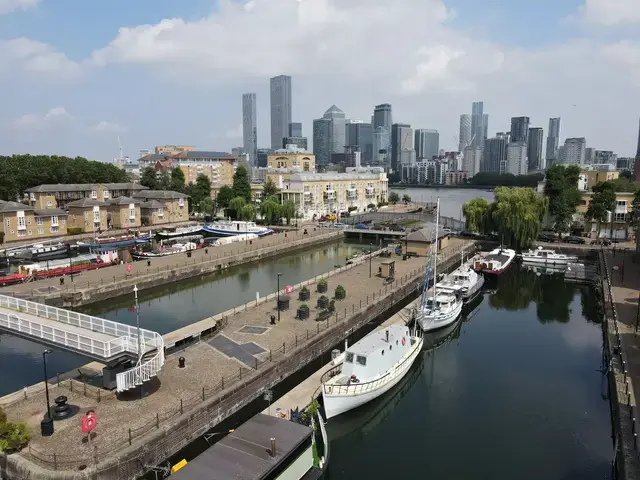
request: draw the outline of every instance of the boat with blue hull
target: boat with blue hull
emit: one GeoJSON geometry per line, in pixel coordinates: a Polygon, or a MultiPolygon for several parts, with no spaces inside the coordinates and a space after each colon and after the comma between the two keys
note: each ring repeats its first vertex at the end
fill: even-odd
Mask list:
{"type": "Polygon", "coordinates": [[[129,247],[150,242],[154,236],[149,232],[148,234],[139,236],[133,234],[109,237],[97,237],[91,242],[77,241],[77,246],[85,248],[122,248],[129,247]]]}
{"type": "Polygon", "coordinates": [[[232,236],[246,234],[255,234],[259,236],[265,236],[273,233],[273,230],[256,225],[255,222],[237,221],[222,221],[218,222],[214,222],[203,226],[203,231],[209,234],[217,236],[232,236]]]}

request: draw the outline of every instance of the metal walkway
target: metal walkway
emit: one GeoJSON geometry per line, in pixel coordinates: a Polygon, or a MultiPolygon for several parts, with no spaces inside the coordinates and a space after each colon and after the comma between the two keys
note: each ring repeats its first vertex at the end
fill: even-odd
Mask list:
{"type": "Polygon", "coordinates": [[[117,391],[125,391],[143,383],[157,375],[164,363],[164,344],[161,334],[140,328],[140,352],[138,345],[138,328],[100,318],[8,296],[0,295],[0,329],[17,336],[56,348],[60,348],[89,357],[104,363],[108,363],[123,358],[140,360],[135,367],[116,376],[117,391]]]}

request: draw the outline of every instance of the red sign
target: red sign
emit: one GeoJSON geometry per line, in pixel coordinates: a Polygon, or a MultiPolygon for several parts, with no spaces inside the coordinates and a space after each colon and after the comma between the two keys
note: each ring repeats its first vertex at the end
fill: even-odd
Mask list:
{"type": "Polygon", "coordinates": [[[131,273],[131,272],[133,269],[132,265],[129,263],[126,265],[126,269],[127,273],[131,273]]]}
{"type": "Polygon", "coordinates": [[[82,417],[81,422],[81,429],[83,433],[89,433],[93,431],[97,425],[97,416],[94,410],[89,410],[86,415],[82,417]]]}
{"type": "Polygon", "coordinates": [[[293,291],[293,287],[289,285],[288,284],[285,288],[285,293],[288,294],[292,293],[293,291]]]}

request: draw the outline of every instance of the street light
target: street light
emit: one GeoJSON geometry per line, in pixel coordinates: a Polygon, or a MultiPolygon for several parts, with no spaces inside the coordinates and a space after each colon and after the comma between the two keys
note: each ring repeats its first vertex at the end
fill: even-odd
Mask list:
{"type": "Polygon", "coordinates": [[[369,261],[370,259],[369,266],[369,276],[371,279],[372,275],[372,244],[370,241],[369,248],[370,246],[369,255],[369,261]]]}
{"type": "Polygon", "coordinates": [[[45,384],[46,404],[46,413],[44,418],[41,422],[41,432],[42,436],[49,436],[53,435],[54,431],[54,424],[53,419],[50,412],[50,404],[48,384],[48,379],[46,361],[46,355],[52,353],[52,351],[48,349],[45,349],[42,354],[43,358],[44,380],[45,384]]]}
{"type": "Polygon", "coordinates": [[[280,296],[279,298],[280,288],[280,278],[282,275],[282,273],[277,273],[277,318],[279,323],[280,321],[280,306],[279,302],[280,296]]]}

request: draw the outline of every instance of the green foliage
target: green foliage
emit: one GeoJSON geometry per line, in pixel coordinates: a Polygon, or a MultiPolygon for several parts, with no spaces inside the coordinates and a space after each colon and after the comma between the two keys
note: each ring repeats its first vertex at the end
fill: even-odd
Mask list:
{"type": "Polygon", "coordinates": [[[322,279],[317,282],[319,286],[320,285],[327,285],[328,283],[326,279],[322,279]]]}
{"type": "Polygon", "coordinates": [[[231,200],[234,198],[233,189],[227,185],[223,185],[220,189],[216,197],[216,201],[218,206],[224,209],[229,208],[231,200]]]}
{"type": "Polygon", "coordinates": [[[257,209],[255,205],[250,203],[251,204],[246,204],[242,206],[239,212],[239,217],[243,220],[249,221],[253,221],[256,219],[257,209]]]}
{"type": "Polygon", "coordinates": [[[234,197],[229,203],[228,209],[233,217],[237,219],[240,218],[242,208],[246,205],[246,200],[242,197],[234,197]]]}
{"type": "Polygon", "coordinates": [[[272,178],[268,178],[263,187],[263,194],[262,198],[267,199],[273,196],[276,196],[279,192],[279,190],[275,184],[271,179],[272,178]]]}
{"type": "Polygon", "coordinates": [[[601,226],[607,220],[608,212],[615,210],[616,194],[615,185],[611,182],[602,182],[593,187],[593,195],[590,200],[585,217],[592,221],[596,221],[597,225],[597,229],[596,238],[600,238],[601,226]]]}
{"type": "Polygon", "coordinates": [[[174,167],[171,171],[171,185],[170,189],[174,191],[181,192],[185,192],[185,177],[184,173],[180,167],[174,167]]]}
{"type": "Polygon", "coordinates": [[[203,207],[202,203],[207,200],[211,201],[207,205],[210,211],[213,211],[213,203],[210,198],[211,194],[211,181],[207,176],[201,173],[197,177],[195,183],[191,183],[185,187],[183,191],[189,195],[189,205],[191,211],[203,211],[203,207]]]}
{"type": "Polygon", "coordinates": [[[6,413],[0,408],[0,424],[6,423],[7,419],[6,413]]]}
{"type": "Polygon", "coordinates": [[[200,203],[200,212],[206,215],[213,215],[216,209],[216,207],[214,201],[210,198],[204,198],[200,203]]]}
{"type": "Polygon", "coordinates": [[[237,168],[233,178],[233,197],[243,197],[247,204],[251,202],[251,189],[249,177],[247,169],[244,165],[239,165],[237,168]]]}
{"type": "Polygon", "coordinates": [[[4,242],[5,233],[4,231],[0,231],[0,244],[3,244],[4,242]]]}
{"type": "Polygon", "coordinates": [[[327,296],[323,295],[317,299],[317,307],[322,309],[327,308],[327,307],[329,303],[329,299],[327,296]]]}
{"type": "Polygon", "coordinates": [[[299,310],[304,311],[308,314],[310,309],[308,305],[306,304],[301,304],[298,308],[299,310]]]}
{"type": "MultiPolygon", "coordinates": [[[[638,191],[640,185],[636,182],[630,179],[622,177],[617,178],[617,179],[606,182],[612,184],[615,192],[623,192],[632,193],[638,191]]],[[[593,190],[595,191],[595,186],[593,190]]]]}
{"type": "Polygon", "coordinates": [[[411,202],[411,197],[407,194],[403,194],[402,198],[402,202],[406,205],[411,202]]]}
{"type": "Polygon", "coordinates": [[[357,207],[355,206],[349,206],[348,208],[348,212],[352,212],[357,210],[357,207]]]}
{"type": "Polygon", "coordinates": [[[397,204],[400,200],[398,193],[394,192],[390,192],[388,198],[389,203],[390,203],[393,205],[397,204]]]}
{"type": "Polygon", "coordinates": [[[632,172],[629,170],[623,170],[620,174],[620,178],[623,178],[629,180],[634,180],[634,176],[632,172]]]}
{"type": "Polygon", "coordinates": [[[27,444],[31,436],[26,425],[22,423],[16,423],[8,422],[6,415],[0,408],[0,452],[7,452],[9,453],[18,450],[27,444]]]}
{"type": "Polygon", "coordinates": [[[267,199],[260,204],[260,213],[268,224],[275,224],[280,217],[281,205],[277,203],[270,199],[267,199]]]}
{"type": "Polygon", "coordinates": [[[300,292],[309,293],[309,289],[305,286],[301,288],[300,292]]]}
{"type": "Polygon", "coordinates": [[[147,187],[152,190],[158,190],[158,185],[157,172],[153,166],[146,166],[141,173],[140,184],[147,187]]]}
{"type": "Polygon", "coordinates": [[[386,201],[381,201],[378,203],[378,207],[388,206],[388,202],[386,201]]]}
{"type": "Polygon", "coordinates": [[[329,303],[327,309],[330,312],[334,312],[335,310],[335,300],[331,299],[329,303]]]}
{"type": "Polygon", "coordinates": [[[0,199],[4,200],[15,201],[20,198],[26,189],[43,184],[70,183],[123,183],[129,181],[126,173],[115,165],[96,161],[90,161],[82,157],[71,158],[60,156],[32,155],[14,155],[12,156],[0,156],[0,199]]]}
{"type": "Polygon", "coordinates": [[[170,173],[164,172],[157,177],[157,183],[156,188],[159,190],[170,190],[172,185],[170,173]]]}
{"type": "Polygon", "coordinates": [[[346,298],[346,290],[342,285],[338,285],[335,290],[335,294],[334,295],[336,299],[342,299],[346,298]]]}
{"type": "Polygon", "coordinates": [[[546,179],[544,192],[549,201],[549,206],[548,210],[554,221],[553,230],[559,234],[569,231],[572,217],[581,201],[581,195],[578,189],[578,183],[580,172],[580,167],[573,165],[566,167],[562,165],[554,165],[546,171],[546,179]]]}
{"type": "Polygon", "coordinates": [[[371,210],[376,208],[376,205],[373,203],[371,203],[367,205],[367,209],[371,210]]]}
{"type": "Polygon", "coordinates": [[[70,235],[74,235],[83,233],[83,228],[81,227],[68,227],[67,230],[67,234],[70,235]]]}
{"type": "Polygon", "coordinates": [[[469,183],[473,185],[484,186],[515,186],[536,188],[538,182],[542,181],[545,176],[541,174],[519,175],[517,176],[510,173],[480,172],[470,179],[469,183]]]}
{"type": "Polygon", "coordinates": [[[290,225],[291,218],[295,216],[297,211],[294,201],[288,200],[281,206],[280,215],[286,219],[287,226],[290,225]]]}
{"type": "Polygon", "coordinates": [[[490,205],[488,199],[481,197],[476,197],[463,205],[463,213],[465,217],[466,224],[466,228],[468,231],[482,233],[487,233],[487,215],[490,205]]]}

